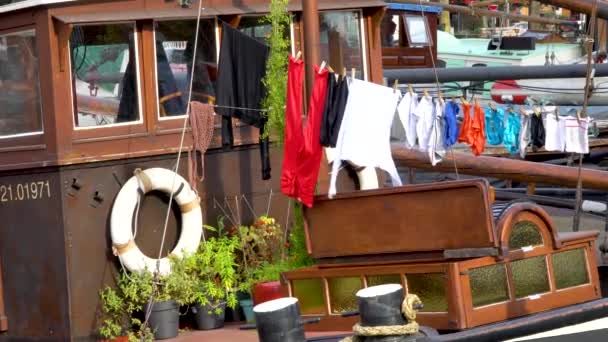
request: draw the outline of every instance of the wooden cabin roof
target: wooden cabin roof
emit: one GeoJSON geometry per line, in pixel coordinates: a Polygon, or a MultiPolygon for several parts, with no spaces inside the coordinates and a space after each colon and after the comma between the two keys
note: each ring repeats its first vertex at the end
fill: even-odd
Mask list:
{"type": "MultiPolygon", "coordinates": [[[[189,8],[156,8],[134,9],[117,12],[111,12],[101,13],[97,12],[61,14],[53,16],[64,23],[78,23],[108,21],[137,20],[150,18],[161,19],[176,19],[181,18],[196,17],[198,8],[194,5],[189,8]]],[[[230,1],[215,1],[210,5],[204,4],[202,16],[231,15],[261,14],[269,12],[269,2],[257,3],[245,3],[237,5],[230,1]]],[[[370,7],[386,7],[386,2],[379,0],[353,0],[343,1],[321,0],[318,3],[318,10],[363,8],[370,7]]],[[[301,0],[289,1],[288,10],[291,12],[297,12],[302,11],[302,4],[301,0]]]]}
{"type": "Polygon", "coordinates": [[[79,0],[20,0],[4,1],[0,0],[0,13],[6,13],[19,10],[24,9],[40,6],[66,2],[75,2],[79,0]]]}

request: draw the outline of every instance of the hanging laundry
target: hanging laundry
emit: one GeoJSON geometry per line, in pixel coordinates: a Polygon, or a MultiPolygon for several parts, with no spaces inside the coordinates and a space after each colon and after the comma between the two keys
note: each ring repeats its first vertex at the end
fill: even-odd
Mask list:
{"type": "Polygon", "coordinates": [[[328,79],[327,92],[321,127],[320,141],[322,146],[329,147],[335,147],[337,140],[348,97],[348,87],[347,78],[344,76],[339,76],[336,81],[335,74],[330,73],[328,79]]]}
{"type": "Polygon", "coordinates": [[[485,132],[485,116],[484,112],[479,103],[476,103],[474,107],[474,117],[472,121],[471,126],[470,133],[472,141],[471,147],[474,154],[478,156],[482,154],[485,148],[486,137],[485,132]]]}
{"type": "Polygon", "coordinates": [[[419,150],[425,152],[429,152],[429,145],[431,129],[433,124],[433,113],[434,107],[431,96],[423,96],[417,106],[413,113],[416,118],[416,133],[418,141],[419,150]]]}
{"type": "Polygon", "coordinates": [[[472,120],[470,113],[471,107],[472,107],[470,103],[462,103],[462,108],[464,119],[459,131],[458,142],[465,143],[472,145],[473,143],[471,132],[472,120]]]}
{"type": "Polygon", "coordinates": [[[319,67],[315,65],[314,82],[310,99],[306,124],[302,132],[302,91],[304,67],[301,60],[297,61],[290,55],[288,70],[288,78],[285,141],[283,167],[281,179],[281,189],[284,194],[301,202],[308,207],[312,207],[313,201],[322,155],[322,147],[320,143],[320,130],[328,83],[327,79],[329,72],[325,69],[319,72],[319,67]]]}
{"type": "Polygon", "coordinates": [[[336,193],[336,183],[341,161],[349,161],[356,165],[363,167],[378,167],[388,172],[391,177],[393,186],[400,186],[402,183],[391,155],[390,138],[391,123],[401,94],[391,88],[360,80],[354,79],[350,85],[349,95],[343,120],[340,130],[335,152],[335,158],[333,164],[329,192],[329,197],[333,198],[336,193]]]}
{"type": "Polygon", "coordinates": [[[485,116],[486,140],[488,144],[493,145],[497,145],[502,144],[504,136],[504,112],[501,108],[497,107],[493,108],[487,107],[485,111],[485,116]]]}
{"type": "MultiPolygon", "coordinates": [[[[216,112],[222,115],[222,143],[224,147],[231,147],[234,141],[231,117],[239,118],[242,122],[258,128],[262,134],[266,123],[266,117],[260,109],[262,100],[266,92],[262,82],[266,69],[266,62],[268,58],[269,50],[267,46],[224,23],[222,23],[222,41],[219,60],[217,85],[216,112]]],[[[269,154],[269,142],[267,137],[259,141],[260,147],[262,170],[262,179],[267,180],[271,178],[271,170],[269,154]]]]}
{"type": "Polygon", "coordinates": [[[521,125],[519,139],[519,149],[520,156],[523,160],[526,156],[527,148],[531,142],[530,120],[531,113],[527,112],[521,116],[521,125]]]}
{"type": "Polygon", "coordinates": [[[445,104],[444,123],[444,141],[445,147],[451,147],[457,142],[459,130],[458,126],[457,117],[459,112],[459,108],[458,104],[454,101],[450,101],[445,104]]]}
{"type": "Polygon", "coordinates": [[[521,121],[520,114],[516,113],[512,108],[507,111],[507,117],[505,126],[505,130],[503,138],[503,144],[509,153],[513,155],[519,153],[519,144],[521,125],[522,125],[521,121]]]}
{"type": "Polygon", "coordinates": [[[445,155],[445,151],[444,140],[445,130],[443,116],[446,107],[445,102],[441,99],[436,99],[433,113],[433,117],[434,117],[430,135],[429,148],[429,155],[431,163],[434,166],[443,160],[442,159],[445,155]]]}
{"type": "Polygon", "coordinates": [[[585,154],[589,153],[589,145],[588,130],[590,119],[588,118],[581,118],[579,123],[576,117],[568,116],[565,120],[565,148],[567,152],[585,154]]]}
{"type": "Polygon", "coordinates": [[[541,112],[537,113],[533,113],[531,116],[530,126],[531,136],[531,142],[534,149],[542,148],[545,144],[545,130],[541,112]]]}
{"type": "Polygon", "coordinates": [[[398,106],[397,111],[398,111],[398,115],[405,131],[406,143],[406,147],[413,148],[416,144],[417,137],[416,133],[417,117],[413,113],[418,105],[418,97],[416,93],[410,92],[406,92],[398,106]]]}
{"type": "Polygon", "coordinates": [[[565,137],[566,131],[566,121],[562,118],[558,117],[557,113],[552,114],[548,114],[546,117],[545,128],[545,149],[548,151],[557,151],[561,152],[565,151],[565,145],[566,141],[565,137]]]}

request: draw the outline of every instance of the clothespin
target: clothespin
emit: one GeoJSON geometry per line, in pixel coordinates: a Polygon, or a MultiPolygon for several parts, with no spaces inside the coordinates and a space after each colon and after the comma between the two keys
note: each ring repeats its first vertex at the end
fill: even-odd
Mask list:
{"type": "Polygon", "coordinates": [[[479,99],[477,95],[475,95],[474,98],[474,104],[477,106],[479,106],[479,99]]]}
{"type": "Polygon", "coordinates": [[[326,66],[326,62],[324,61],[323,60],[319,69],[319,74],[321,74],[321,73],[325,67],[326,66]]]}
{"type": "Polygon", "coordinates": [[[300,51],[298,51],[295,58],[296,61],[300,59],[302,54],[302,52],[300,51]]]}
{"type": "Polygon", "coordinates": [[[578,110],[576,110],[576,116],[578,124],[580,125],[582,119],[581,114],[582,113],[578,110]]]}
{"type": "Polygon", "coordinates": [[[444,103],[445,102],[443,98],[443,95],[441,90],[438,90],[438,98],[441,103],[444,103]]]}
{"type": "Polygon", "coordinates": [[[558,106],[556,106],[554,111],[556,120],[559,121],[559,113],[558,106]]]}
{"type": "Polygon", "coordinates": [[[469,105],[469,103],[464,97],[460,97],[461,102],[466,105],[469,105]]]}
{"type": "Polygon", "coordinates": [[[540,116],[542,114],[540,108],[538,106],[534,106],[533,109],[533,111],[536,116],[540,116]]]}
{"type": "Polygon", "coordinates": [[[354,79],[355,79],[356,73],[356,68],[352,68],[351,71],[351,78],[354,79]]]}
{"type": "Polygon", "coordinates": [[[412,94],[413,96],[414,92],[413,88],[411,84],[408,84],[408,92],[409,92],[411,96],[412,94]]]}
{"type": "Polygon", "coordinates": [[[489,104],[489,106],[492,110],[496,110],[496,106],[494,102],[495,101],[491,101],[489,104]]]}
{"type": "Polygon", "coordinates": [[[342,76],[345,77],[346,77],[347,73],[347,70],[344,66],[342,76]]]}
{"type": "Polygon", "coordinates": [[[393,90],[395,94],[397,91],[398,85],[398,81],[396,78],[393,85],[393,90]]]}
{"type": "Polygon", "coordinates": [[[423,92],[424,97],[430,97],[430,96],[427,90],[425,88],[423,92]]]}
{"type": "Polygon", "coordinates": [[[332,69],[330,65],[327,65],[327,68],[329,72],[334,73],[335,73],[333,69],[332,69]]]}

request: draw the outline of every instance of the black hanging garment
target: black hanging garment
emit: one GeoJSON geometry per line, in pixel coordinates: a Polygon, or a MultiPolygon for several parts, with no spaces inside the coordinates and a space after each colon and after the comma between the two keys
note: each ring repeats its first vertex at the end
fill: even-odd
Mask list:
{"type": "Polygon", "coordinates": [[[337,142],[339,131],[344,113],[348,96],[348,87],[346,77],[340,76],[338,80],[336,81],[334,74],[330,73],[328,77],[328,87],[326,99],[321,126],[320,142],[322,146],[335,148],[337,142]]]}
{"type": "MultiPolygon", "coordinates": [[[[269,53],[269,47],[224,23],[222,25],[223,30],[217,84],[216,113],[222,114],[222,143],[225,148],[232,147],[234,141],[231,117],[235,117],[248,124],[260,129],[260,137],[267,120],[264,113],[260,111],[262,100],[266,93],[262,80],[266,72],[266,63],[269,53]]],[[[267,180],[271,178],[271,171],[269,155],[269,140],[260,138],[260,149],[262,169],[262,179],[267,180]]]]}
{"type": "Polygon", "coordinates": [[[542,118],[542,115],[531,114],[531,142],[533,147],[537,149],[543,147],[545,144],[545,130],[542,118]]]}

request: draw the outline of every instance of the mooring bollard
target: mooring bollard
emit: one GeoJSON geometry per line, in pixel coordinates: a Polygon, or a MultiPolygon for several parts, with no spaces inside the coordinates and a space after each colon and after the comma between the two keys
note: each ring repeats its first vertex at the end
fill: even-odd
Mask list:
{"type": "Polygon", "coordinates": [[[356,293],[359,306],[360,322],[353,327],[354,336],[342,341],[387,342],[395,342],[414,341],[425,336],[418,332],[419,325],[414,321],[415,317],[415,311],[421,308],[422,304],[416,295],[408,295],[404,302],[404,292],[403,287],[399,284],[387,284],[366,288],[361,290],[356,293]]]}
{"type": "Polygon", "coordinates": [[[306,341],[305,335],[303,327],[303,323],[300,318],[300,310],[297,298],[291,297],[286,297],[262,303],[253,308],[259,340],[261,342],[302,342],[306,341]]]}

